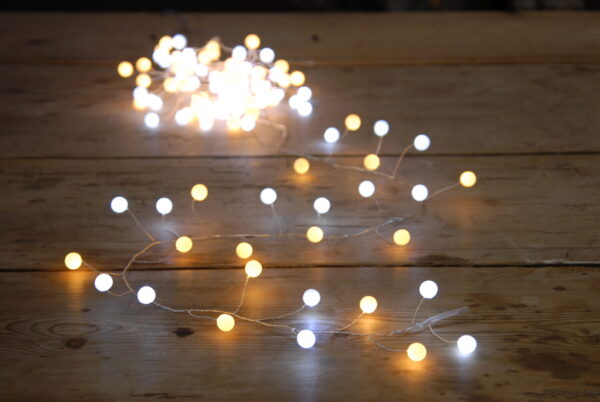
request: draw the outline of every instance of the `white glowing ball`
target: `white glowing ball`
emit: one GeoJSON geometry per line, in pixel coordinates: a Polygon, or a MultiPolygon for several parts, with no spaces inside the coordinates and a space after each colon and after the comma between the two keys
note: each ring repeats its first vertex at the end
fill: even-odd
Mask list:
{"type": "Polygon", "coordinates": [[[413,187],[411,191],[411,194],[414,200],[420,202],[425,200],[428,196],[428,190],[426,186],[421,184],[418,184],[413,187]]]}
{"type": "Polygon", "coordinates": [[[313,307],[317,305],[320,301],[320,293],[315,289],[309,289],[304,292],[303,296],[303,300],[304,304],[310,307],[313,307]]]}
{"type": "Polygon", "coordinates": [[[159,199],[158,199],[156,203],[156,209],[161,215],[165,215],[169,214],[172,210],[173,208],[173,204],[172,202],[169,198],[163,197],[159,199]]]}
{"type": "Polygon", "coordinates": [[[427,281],[422,282],[419,288],[419,292],[423,298],[430,299],[434,298],[436,295],[438,291],[438,286],[435,282],[430,280],[425,280],[427,281]]]}
{"type": "Polygon", "coordinates": [[[301,101],[298,106],[297,109],[298,114],[303,117],[306,117],[312,114],[313,108],[312,104],[309,102],[305,101],[301,101]]]}
{"type": "Polygon", "coordinates": [[[382,137],[386,135],[389,131],[389,124],[387,121],[383,120],[379,120],[375,122],[374,127],[374,132],[377,136],[382,137]]]}
{"type": "Polygon", "coordinates": [[[256,125],[256,120],[250,116],[244,116],[240,121],[240,128],[244,131],[248,132],[254,130],[254,129],[256,125]]]}
{"type": "Polygon", "coordinates": [[[271,205],[275,202],[277,198],[277,194],[275,190],[271,188],[266,188],[261,191],[260,196],[261,202],[266,205],[271,205]]]}
{"type": "Polygon", "coordinates": [[[247,55],[247,51],[245,47],[244,46],[238,45],[239,46],[235,46],[232,50],[232,58],[237,61],[243,61],[245,60],[247,55]]]}
{"type": "Polygon", "coordinates": [[[457,346],[461,354],[462,354],[466,355],[471,353],[475,350],[477,346],[477,342],[475,338],[469,335],[462,335],[457,341],[457,346]]]}
{"type": "Polygon", "coordinates": [[[148,94],[146,98],[145,97],[145,101],[148,107],[154,111],[159,111],[163,108],[163,103],[162,98],[157,95],[153,94],[148,94]]]}
{"type": "Polygon", "coordinates": [[[329,200],[327,198],[323,197],[319,197],[314,201],[313,206],[316,212],[320,214],[325,214],[330,210],[331,204],[329,200]]]}
{"type": "Polygon", "coordinates": [[[192,109],[188,107],[186,107],[179,110],[175,113],[175,120],[177,124],[182,126],[185,125],[189,124],[192,120],[194,114],[192,109]]]}
{"type": "Polygon", "coordinates": [[[141,87],[137,86],[133,91],[133,95],[134,99],[139,100],[143,100],[148,95],[148,91],[145,87],[141,87]]]}
{"type": "Polygon", "coordinates": [[[152,287],[148,286],[144,286],[138,290],[137,295],[138,301],[142,304],[148,304],[152,303],[155,299],[156,297],[156,293],[154,289],[152,287]]]}
{"type": "Polygon", "coordinates": [[[103,273],[98,275],[95,279],[94,283],[95,287],[98,291],[103,292],[107,291],[111,288],[113,284],[113,280],[111,276],[109,274],[103,273]]]}
{"type": "Polygon", "coordinates": [[[338,141],[340,137],[340,133],[338,129],[333,127],[330,127],[325,130],[324,134],[324,138],[327,143],[334,143],[338,141]]]}
{"type": "Polygon", "coordinates": [[[111,204],[110,203],[111,208],[114,212],[119,214],[125,212],[128,208],[128,202],[125,198],[121,196],[117,196],[112,199],[111,204]]]}
{"type": "Polygon", "coordinates": [[[305,86],[301,86],[303,87],[298,88],[296,95],[299,99],[306,101],[310,100],[312,96],[312,91],[309,87],[305,86]]]}
{"type": "Polygon", "coordinates": [[[361,196],[366,198],[370,197],[374,194],[375,190],[375,186],[372,181],[366,180],[359,184],[358,191],[361,196]]]}
{"type": "Polygon", "coordinates": [[[427,135],[423,134],[420,134],[415,137],[414,142],[414,147],[419,151],[424,151],[428,149],[431,143],[430,139],[427,135]]]}
{"type": "Polygon", "coordinates": [[[273,62],[275,58],[275,52],[270,48],[266,47],[266,48],[261,49],[259,53],[259,57],[260,61],[266,64],[269,64],[273,62]]]}
{"type": "Polygon", "coordinates": [[[297,338],[298,345],[305,349],[308,349],[314,346],[316,339],[315,335],[312,331],[308,330],[303,330],[298,333],[297,338]]]}
{"type": "Polygon", "coordinates": [[[160,118],[157,113],[152,112],[148,112],[144,117],[144,121],[145,125],[149,128],[157,128],[160,122],[160,118]]]}
{"type": "Polygon", "coordinates": [[[187,38],[182,34],[177,34],[173,36],[172,41],[172,46],[176,49],[181,50],[185,48],[187,44],[187,38]]]}
{"type": "Polygon", "coordinates": [[[299,105],[302,101],[297,95],[293,95],[289,98],[288,103],[290,107],[290,108],[296,110],[299,106],[299,105]]]}

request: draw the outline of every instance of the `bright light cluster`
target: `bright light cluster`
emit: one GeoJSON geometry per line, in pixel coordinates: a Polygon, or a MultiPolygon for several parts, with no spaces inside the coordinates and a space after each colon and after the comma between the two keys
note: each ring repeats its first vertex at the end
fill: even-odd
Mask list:
{"type": "Polygon", "coordinates": [[[172,115],[179,126],[194,125],[205,131],[211,130],[217,121],[222,121],[230,132],[254,130],[262,110],[278,106],[287,97],[289,106],[301,116],[309,116],[314,109],[311,102],[312,91],[305,83],[306,78],[302,71],[293,69],[285,59],[275,59],[275,52],[269,47],[260,48],[261,40],[256,34],[250,34],[245,37],[244,44],[229,48],[223,45],[218,38],[211,39],[201,47],[190,47],[184,34],[161,37],[153,50],[152,59],[143,56],[134,63],[122,61],[117,68],[118,75],[125,78],[135,76],[136,87],[133,91],[133,108],[144,112],[144,123],[149,128],[154,129],[160,126],[162,116],[172,115]]]}

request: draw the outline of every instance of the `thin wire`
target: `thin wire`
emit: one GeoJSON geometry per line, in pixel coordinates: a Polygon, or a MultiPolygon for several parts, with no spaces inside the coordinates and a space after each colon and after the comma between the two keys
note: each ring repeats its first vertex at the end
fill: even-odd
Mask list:
{"type": "Polygon", "coordinates": [[[444,338],[442,337],[434,331],[431,325],[431,323],[428,323],[428,328],[433,336],[446,343],[456,343],[456,341],[452,341],[444,338]]]}
{"type": "Polygon", "coordinates": [[[375,153],[377,155],[379,155],[383,142],[383,138],[385,137],[379,137],[379,139],[377,147],[375,153]]]}
{"type": "Polygon", "coordinates": [[[405,147],[400,156],[398,159],[393,171],[392,176],[395,178],[406,153],[413,147],[413,144],[412,143],[405,147]]]}
{"type": "Polygon", "coordinates": [[[242,293],[241,299],[238,306],[237,307],[234,312],[234,314],[238,313],[242,306],[245,298],[246,292],[248,285],[250,277],[249,275],[246,275],[246,277],[242,293]]]}
{"type": "Polygon", "coordinates": [[[413,314],[412,321],[411,321],[414,325],[416,318],[417,312],[418,312],[425,299],[426,298],[421,298],[421,299],[416,308],[413,314]]]}
{"type": "Polygon", "coordinates": [[[133,219],[136,224],[144,233],[149,239],[149,240],[153,242],[156,241],[154,237],[145,229],[139,221],[138,219],[132,211],[129,208],[126,210],[128,213],[133,219]]]}
{"type": "Polygon", "coordinates": [[[359,316],[350,323],[344,327],[338,328],[336,332],[341,332],[351,327],[357,323],[364,314],[364,312],[362,312],[359,316]]]}
{"type": "Polygon", "coordinates": [[[443,188],[435,192],[430,196],[426,199],[430,199],[429,200],[439,195],[444,192],[456,187],[460,185],[460,183],[458,182],[443,188]]]}
{"type": "Polygon", "coordinates": [[[278,227],[278,232],[280,236],[283,234],[283,229],[281,224],[273,202],[270,205],[276,222],[278,227]]]}

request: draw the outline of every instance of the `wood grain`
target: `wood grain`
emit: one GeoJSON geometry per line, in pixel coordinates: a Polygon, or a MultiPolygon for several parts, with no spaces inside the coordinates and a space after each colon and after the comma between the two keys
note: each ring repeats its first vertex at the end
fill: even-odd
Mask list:
{"type": "MultiPolygon", "coordinates": [[[[314,350],[301,350],[289,334],[240,322],[228,335],[218,331],[213,322],[195,320],[142,305],[128,297],[117,299],[92,290],[93,274],[86,272],[35,273],[2,273],[0,348],[4,360],[0,368],[3,400],[152,400],[156,399],[193,400],[370,400],[427,399],[495,401],[504,400],[593,400],[600,396],[597,374],[600,316],[590,296],[599,292],[597,268],[536,269],[402,268],[384,269],[366,267],[343,269],[268,269],[249,286],[244,312],[255,316],[283,313],[296,308],[307,285],[321,290],[322,304],[288,322],[298,327],[325,328],[345,324],[357,315],[359,298],[368,293],[378,297],[379,310],[356,327],[360,332],[396,328],[406,325],[418,300],[417,287],[423,279],[435,279],[441,287],[438,296],[424,305],[421,317],[467,305],[470,311],[437,327],[441,335],[453,339],[465,333],[473,334],[479,341],[478,350],[469,358],[458,357],[453,346],[439,342],[427,333],[387,341],[392,347],[402,348],[417,340],[426,344],[429,353],[425,362],[411,363],[404,354],[381,351],[365,340],[321,336],[314,350]]],[[[162,301],[174,306],[235,307],[244,277],[241,271],[217,270],[133,272],[131,279],[136,284],[152,283],[162,301]]]]}
{"type": "MultiPolygon", "coordinates": [[[[294,158],[230,158],[107,160],[25,160],[0,162],[3,189],[12,196],[0,198],[0,208],[5,228],[0,234],[0,266],[5,269],[62,269],[62,258],[70,249],[79,250],[90,262],[117,269],[145,244],[144,235],[127,215],[115,215],[109,208],[109,202],[115,195],[125,195],[130,201],[130,207],[153,234],[163,240],[174,240],[172,233],[194,235],[245,233],[278,233],[270,208],[259,202],[261,188],[272,186],[280,193],[276,206],[286,233],[304,233],[310,225],[323,225],[327,236],[354,233],[383,222],[391,215],[411,218],[382,232],[389,237],[397,228],[408,228],[413,236],[411,244],[404,248],[390,245],[374,234],[354,239],[326,241],[315,246],[302,239],[253,239],[259,257],[267,266],[364,265],[392,265],[573,264],[598,261],[600,243],[595,227],[600,206],[598,156],[577,156],[450,157],[407,158],[401,172],[408,179],[408,184],[399,186],[368,174],[343,170],[333,170],[315,163],[307,176],[299,176],[290,168],[294,158]],[[409,194],[413,184],[425,183],[433,192],[456,182],[461,171],[471,169],[479,174],[479,184],[472,189],[456,188],[427,202],[424,215],[409,194]],[[191,213],[189,189],[200,181],[211,189],[207,202],[196,204],[197,218],[191,213]],[[359,197],[357,185],[367,177],[374,181],[383,212],[379,212],[374,201],[359,197]],[[170,196],[176,205],[164,224],[154,209],[155,200],[162,196],[170,196]],[[324,195],[332,201],[332,210],[320,220],[312,208],[313,200],[324,195]]],[[[234,255],[235,239],[198,241],[195,251],[187,255],[172,256],[167,267],[238,266],[242,263],[234,255]]],[[[390,171],[396,158],[384,158],[382,171],[390,171]]],[[[341,158],[339,163],[360,166],[359,158],[341,158]]],[[[168,249],[158,248],[154,256],[164,256],[168,249]]]]}

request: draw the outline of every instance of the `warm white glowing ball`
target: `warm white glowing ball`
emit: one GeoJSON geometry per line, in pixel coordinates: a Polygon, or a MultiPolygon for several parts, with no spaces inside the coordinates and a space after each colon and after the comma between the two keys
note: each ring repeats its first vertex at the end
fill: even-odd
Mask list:
{"type": "Polygon", "coordinates": [[[277,194],[275,190],[271,188],[266,188],[261,191],[260,196],[261,202],[266,205],[271,205],[275,202],[277,198],[277,194]]]}
{"type": "Polygon", "coordinates": [[[144,286],[138,290],[137,295],[138,301],[142,304],[148,304],[152,303],[155,299],[156,297],[156,293],[154,289],[152,287],[148,286],[144,286]]]}
{"type": "Polygon", "coordinates": [[[199,202],[204,200],[207,198],[208,194],[208,189],[206,185],[202,184],[197,184],[192,187],[191,191],[191,195],[194,200],[199,202]]]}
{"type": "Polygon", "coordinates": [[[333,127],[330,127],[325,130],[324,134],[324,138],[327,143],[334,143],[338,141],[340,137],[340,133],[338,129],[333,127]]]}
{"type": "Polygon", "coordinates": [[[363,313],[369,314],[373,313],[376,309],[378,304],[376,299],[372,296],[364,296],[360,301],[359,305],[361,310],[363,311],[363,313]]]}
{"type": "Polygon", "coordinates": [[[476,184],[477,178],[476,174],[474,172],[470,171],[466,171],[460,174],[459,181],[462,186],[467,188],[472,187],[476,184]]]}
{"type": "Polygon", "coordinates": [[[297,341],[299,345],[300,346],[305,349],[308,349],[314,346],[316,339],[315,335],[312,331],[308,330],[304,330],[300,331],[297,336],[297,341]]]}
{"type": "Polygon", "coordinates": [[[430,280],[425,280],[427,281],[422,282],[419,288],[419,291],[422,297],[427,299],[431,299],[435,297],[438,292],[438,286],[435,282],[430,280]]]}
{"type": "Polygon", "coordinates": [[[462,335],[457,341],[457,346],[460,352],[465,355],[470,354],[475,350],[477,346],[477,342],[474,337],[473,337],[469,335],[462,335]]]}
{"type": "Polygon", "coordinates": [[[119,214],[125,212],[128,208],[128,202],[125,198],[121,196],[117,196],[112,199],[111,204],[110,203],[111,208],[114,212],[119,214]]]}
{"type": "Polygon", "coordinates": [[[234,317],[228,314],[221,314],[217,319],[217,326],[220,330],[224,332],[228,332],[232,330],[233,329],[235,325],[235,321],[234,317]]]}
{"type": "Polygon", "coordinates": [[[304,304],[310,307],[313,307],[317,305],[320,301],[320,293],[315,289],[308,289],[304,292],[303,296],[303,300],[304,304]]]}
{"type": "Polygon", "coordinates": [[[244,259],[246,259],[250,257],[253,253],[253,249],[252,245],[246,242],[240,242],[236,247],[236,254],[239,258],[244,259]]]}
{"type": "Polygon", "coordinates": [[[374,132],[377,136],[382,137],[389,133],[389,124],[387,121],[383,120],[379,120],[375,122],[374,127],[374,132]]]}
{"type": "Polygon", "coordinates": [[[424,134],[420,134],[415,137],[414,142],[414,147],[419,151],[426,151],[429,147],[431,142],[429,137],[424,134]]]}
{"type": "Polygon", "coordinates": [[[359,184],[358,191],[361,196],[366,198],[370,197],[374,194],[375,190],[375,186],[372,181],[366,180],[359,184]]]}
{"type": "Polygon", "coordinates": [[[95,287],[98,291],[103,292],[107,291],[111,288],[113,284],[113,280],[111,276],[109,274],[103,273],[98,275],[95,279],[94,283],[95,287]]]}
{"type": "Polygon", "coordinates": [[[65,258],[65,265],[68,269],[73,270],[80,268],[83,262],[82,258],[80,254],[76,252],[72,252],[68,254],[67,254],[65,258]]]}
{"type": "Polygon", "coordinates": [[[327,198],[323,197],[318,197],[314,202],[313,206],[316,212],[320,214],[325,214],[330,210],[331,204],[329,200],[327,198]]]}
{"type": "Polygon", "coordinates": [[[189,252],[192,248],[193,246],[193,242],[191,238],[187,236],[182,236],[177,239],[175,244],[176,250],[180,252],[181,253],[185,253],[189,252]]]}
{"type": "Polygon", "coordinates": [[[261,274],[262,270],[262,265],[259,261],[255,260],[249,260],[245,265],[245,271],[247,275],[251,278],[255,278],[259,276],[261,274]]]}
{"type": "Polygon", "coordinates": [[[173,203],[172,202],[169,198],[163,197],[159,199],[158,199],[156,203],[156,210],[163,216],[168,214],[172,211],[173,207],[173,203]]]}
{"type": "Polygon", "coordinates": [[[428,190],[426,186],[421,184],[418,184],[413,187],[411,191],[412,198],[416,201],[421,202],[428,198],[428,190]]]}
{"type": "Polygon", "coordinates": [[[307,239],[312,243],[318,243],[322,241],[324,237],[324,233],[322,229],[320,227],[316,226],[312,226],[307,230],[306,235],[307,239]]]}
{"type": "Polygon", "coordinates": [[[427,354],[427,350],[425,346],[420,343],[416,342],[409,345],[409,346],[407,350],[407,354],[410,360],[418,362],[424,360],[427,354]]]}

